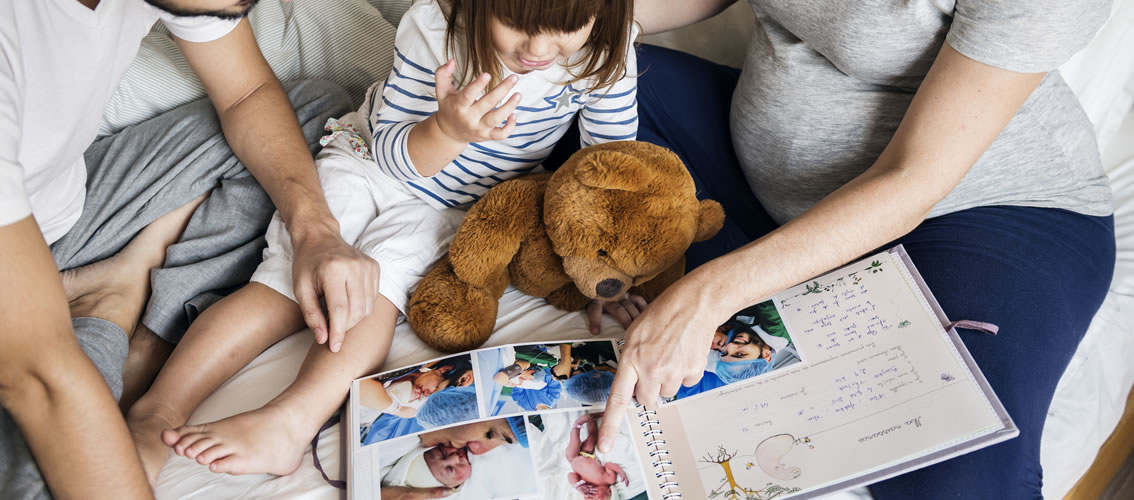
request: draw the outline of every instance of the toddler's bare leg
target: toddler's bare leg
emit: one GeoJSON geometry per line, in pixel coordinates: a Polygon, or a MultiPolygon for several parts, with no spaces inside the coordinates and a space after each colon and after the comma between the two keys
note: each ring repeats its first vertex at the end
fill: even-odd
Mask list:
{"type": "Polygon", "coordinates": [[[306,358],[295,381],[282,393],[262,408],[207,424],[186,426],[165,433],[163,439],[174,448],[175,452],[209,466],[211,471],[235,474],[266,473],[285,475],[294,471],[299,465],[307,446],[322,425],[340,406],[354,379],[376,370],[385,359],[391,344],[398,311],[385,297],[379,295],[372,313],[347,332],[341,351],[333,354],[325,345],[313,345],[306,358]]]}
{"type": "Polygon", "coordinates": [[[130,409],[127,415],[127,423],[136,444],[149,480],[153,484],[170,451],[162,436],[184,423],[195,408],[221,385],[268,347],[303,327],[304,323],[298,305],[287,297],[264,285],[253,282],[209,308],[194,322],[159,373],[152,386],[130,409]]]}

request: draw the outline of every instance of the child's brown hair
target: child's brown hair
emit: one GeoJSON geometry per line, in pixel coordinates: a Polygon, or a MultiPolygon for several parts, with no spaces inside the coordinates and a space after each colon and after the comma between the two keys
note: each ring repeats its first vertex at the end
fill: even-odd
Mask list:
{"type": "Polygon", "coordinates": [[[462,86],[477,75],[487,73],[492,76],[490,87],[501,81],[500,67],[491,36],[491,22],[494,17],[504,25],[531,35],[547,32],[568,33],[578,31],[594,19],[594,25],[577,61],[567,68],[572,77],[568,84],[593,78],[587,92],[611,86],[626,75],[626,55],[629,49],[630,27],[633,20],[633,0],[444,0],[443,4],[447,9],[446,48],[451,57],[455,56],[459,64],[457,72],[458,86],[462,86]]]}

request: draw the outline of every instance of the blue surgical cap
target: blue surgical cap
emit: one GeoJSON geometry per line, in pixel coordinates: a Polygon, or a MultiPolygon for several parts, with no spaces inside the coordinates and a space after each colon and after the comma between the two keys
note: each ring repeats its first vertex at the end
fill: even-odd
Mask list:
{"type": "Polygon", "coordinates": [[[506,419],[512,430],[517,440],[524,448],[528,448],[529,445],[526,427],[522,417],[516,416],[512,417],[507,417],[506,419]]]}
{"type": "Polygon", "coordinates": [[[718,360],[715,371],[715,373],[726,385],[756,376],[765,373],[770,370],[771,365],[763,359],[749,359],[745,360],[732,362],[726,362],[722,360],[718,360]]]}
{"type": "Polygon", "coordinates": [[[416,416],[417,422],[426,429],[477,419],[479,416],[475,385],[455,388],[450,387],[429,396],[425,403],[419,409],[416,416]]]}
{"type": "Polygon", "coordinates": [[[612,372],[595,370],[573,376],[564,383],[564,387],[569,397],[585,404],[597,405],[605,403],[609,396],[611,386],[615,377],[612,372]]]}

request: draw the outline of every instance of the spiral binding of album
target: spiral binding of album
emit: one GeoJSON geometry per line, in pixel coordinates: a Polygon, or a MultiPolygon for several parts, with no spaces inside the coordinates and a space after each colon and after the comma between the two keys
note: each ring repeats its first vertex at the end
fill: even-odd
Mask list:
{"type": "Polygon", "coordinates": [[[661,500],[681,499],[682,495],[678,489],[680,484],[675,480],[676,473],[673,469],[672,462],[666,458],[669,454],[666,444],[655,410],[647,409],[636,401],[634,405],[636,409],[642,434],[646,439],[645,445],[648,451],[648,455],[655,477],[660,482],[656,484],[661,492],[661,500]]]}
{"type": "MultiPolygon", "coordinates": [[[[669,452],[665,447],[666,441],[662,436],[663,432],[657,419],[657,411],[648,409],[635,400],[634,405],[639,422],[639,427],[646,440],[645,444],[652,469],[658,482],[657,486],[661,493],[662,500],[670,500],[682,498],[683,494],[679,490],[679,483],[676,479],[676,473],[673,469],[672,461],[667,459],[669,452]]],[[[625,341],[619,339],[618,344],[620,353],[625,341]]]]}

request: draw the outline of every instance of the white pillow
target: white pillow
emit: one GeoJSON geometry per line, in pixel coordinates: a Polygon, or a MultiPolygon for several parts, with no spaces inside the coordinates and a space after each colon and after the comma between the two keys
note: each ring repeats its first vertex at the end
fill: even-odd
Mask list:
{"type": "MultiPolygon", "coordinates": [[[[279,79],[284,82],[310,78],[324,79],[337,83],[347,91],[356,105],[360,104],[366,87],[386,77],[392,64],[396,29],[373,4],[388,7],[395,19],[407,8],[410,0],[263,0],[251,11],[249,20],[261,50],[279,79]]],[[[160,24],[144,39],[135,60],[127,71],[104,111],[99,135],[112,133],[204,96],[204,90],[167,31],[160,24]]]]}
{"type": "Polygon", "coordinates": [[[1111,16],[1088,47],[1078,53],[1060,68],[1060,73],[1076,94],[1095,128],[1097,139],[1101,150],[1105,151],[1111,140],[1115,139],[1120,125],[1134,104],[1134,0],[1118,0],[1113,3],[1111,16]]]}

